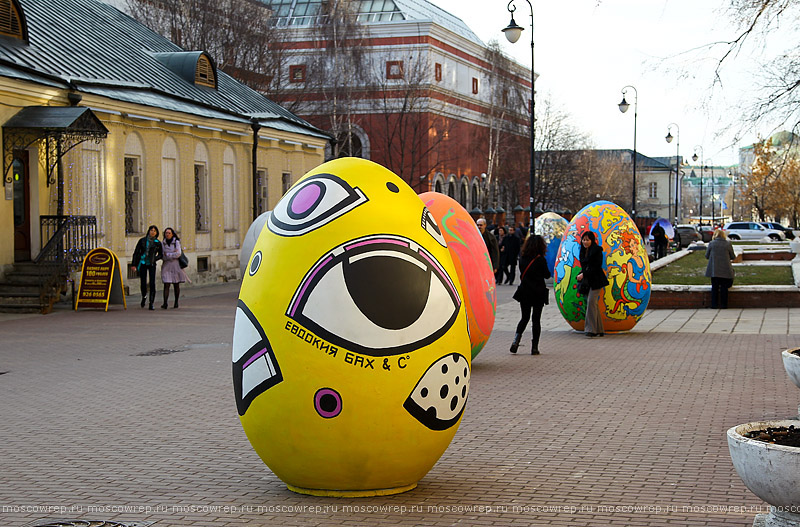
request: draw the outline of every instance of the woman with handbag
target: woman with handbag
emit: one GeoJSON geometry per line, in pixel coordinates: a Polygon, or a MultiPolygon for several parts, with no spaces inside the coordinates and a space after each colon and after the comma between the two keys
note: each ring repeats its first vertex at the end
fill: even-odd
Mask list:
{"type": "Polygon", "coordinates": [[[599,301],[602,290],[609,283],[603,268],[603,249],[597,244],[595,232],[587,231],[581,235],[581,248],[579,254],[581,273],[577,275],[577,279],[580,283],[578,292],[585,291],[588,285],[588,291],[585,295],[586,299],[585,332],[586,337],[600,337],[604,336],[603,322],[599,307],[599,301]]]}
{"type": "Polygon", "coordinates": [[[162,309],[167,309],[170,289],[170,285],[174,285],[175,295],[174,308],[179,308],[180,284],[186,281],[187,277],[180,265],[179,260],[182,254],[182,249],[179,238],[172,228],[166,228],[164,231],[164,236],[162,244],[162,256],[163,262],[161,268],[161,277],[164,285],[162,309]]]}
{"type": "Polygon", "coordinates": [[[521,318],[517,326],[513,342],[510,348],[510,353],[516,353],[529,318],[531,320],[532,330],[532,340],[531,355],[540,355],[539,342],[541,330],[541,315],[544,305],[549,303],[549,292],[545,283],[545,279],[550,278],[551,274],[545,259],[546,245],[543,238],[538,235],[531,235],[526,239],[521,250],[519,266],[522,273],[520,277],[521,281],[513,298],[520,302],[521,318]]]}

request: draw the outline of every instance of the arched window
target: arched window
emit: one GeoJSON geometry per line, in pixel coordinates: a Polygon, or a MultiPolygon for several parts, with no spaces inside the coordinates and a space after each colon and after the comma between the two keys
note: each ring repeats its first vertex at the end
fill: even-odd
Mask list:
{"type": "Polygon", "coordinates": [[[28,42],[28,35],[25,17],[21,6],[17,0],[0,0],[0,35],[3,35],[28,42]]]}
{"type": "Polygon", "coordinates": [[[178,148],[175,141],[172,137],[167,137],[162,146],[162,157],[161,161],[162,173],[162,220],[163,228],[170,227],[179,232],[181,231],[180,219],[181,201],[178,148]]]}
{"type": "Polygon", "coordinates": [[[197,143],[195,150],[194,169],[195,211],[195,230],[198,232],[206,232],[210,231],[211,225],[210,217],[211,209],[211,198],[210,194],[208,153],[204,143],[197,143]]]}
{"type": "Polygon", "coordinates": [[[343,132],[337,136],[338,153],[338,157],[362,157],[363,151],[361,140],[357,134],[350,132],[343,132]]]}
{"type": "Polygon", "coordinates": [[[127,137],[123,159],[124,167],[125,235],[138,235],[144,232],[144,216],[143,212],[145,176],[143,172],[144,162],[144,152],[141,139],[137,133],[130,133],[127,137]]]}
{"type": "Polygon", "coordinates": [[[238,214],[237,197],[235,176],[236,172],[235,167],[235,156],[232,148],[229,145],[225,150],[223,157],[223,192],[224,214],[224,228],[226,232],[236,231],[238,226],[238,214]]]}

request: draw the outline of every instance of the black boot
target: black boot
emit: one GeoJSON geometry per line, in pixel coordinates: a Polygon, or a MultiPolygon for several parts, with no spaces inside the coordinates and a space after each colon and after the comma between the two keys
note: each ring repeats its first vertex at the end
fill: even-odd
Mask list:
{"type": "Polygon", "coordinates": [[[538,342],[536,341],[532,341],[531,355],[539,355],[540,353],[539,349],[538,348],[538,342]]]}
{"type": "Polygon", "coordinates": [[[521,335],[520,333],[516,333],[514,339],[514,340],[511,345],[510,350],[511,353],[516,353],[519,346],[519,343],[521,339],[521,335]]]}
{"type": "Polygon", "coordinates": [[[143,294],[142,299],[140,304],[141,308],[144,308],[146,301],[146,295],[144,295],[143,294]]]}
{"type": "Polygon", "coordinates": [[[174,306],[172,306],[176,309],[179,307],[179,303],[180,289],[178,284],[176,282],[175,287],[175,297],[174,306]]]}
{"type": "Polygon", "coordinates": [[[163,303],[161,306],[162,309],[166,309],[168,308],[169,290],[165,287],[163,294],[163,303]]]}

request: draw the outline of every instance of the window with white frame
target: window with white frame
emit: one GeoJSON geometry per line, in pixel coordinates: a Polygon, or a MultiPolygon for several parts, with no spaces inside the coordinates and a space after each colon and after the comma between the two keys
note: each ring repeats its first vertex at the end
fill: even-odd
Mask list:
{"type": "Polygon", "coordinates": [[[287,193],[291,186],[291,174],[289,173],[283,173],[282,176],[282,195],[285,195],[287,193]]]}
{"type": "Polygon", "coordinates": [[[649,191],[649,198],[658,198],[658,187],[657,182],[650,182],[648,187],[649,191]]]}
{"type": "Polygon", "coordinates": [[[126,137],[125,152],[123,158],[123,164],[125,215],[125,235],[136,235],[144,232],[144,184],[145,178],[142,170],[144,153],[140,137],[135,133],[131,133],[126,137]]]}
{"type": "Polygon", "coordinates": [[[141,183],[140,164],[140,159],[137,157],[130,157],[126,156],[124,159],[124,183],[125,205],[125,231],[126,235],[133,234],[138,234],[143,231],[142,222],[142,199],[143,191],[141,183]]]}
{"type": "Polygon", "coordinates": [[[102,237],[105,232],[105,195],[104,152],[102,143],[87,142],[83,142],[79,163],[81,168],[80,183],[81,189],[80,193],[82,206],[77,212],[83,215],[96,217],[97,234],[102,237]]]}
{"type": "Polygon", "coordinates": [[[174,139],[168,137],[162,146],[162,222],[163,228],[171,228],[179,232],[181,231],[180,219],[181,199],[178,154],[177,146],[174,139]]]}
{"type": "Polygon", "coordinates": [[[209,216],[210,212],[208,176],[207,166],[204,164],[195,163],[194,168],[195,204],[195,230],[198,232],[206,232],[210,231],[210,220],[209,216]]]}
{"type": "Polygon", "coordinates": [[[262,168],[256,171],[258,192],[259,193],[257,202],[258,204],[258,215],[260,215],[267,211],[269,206],[268,201],[268,183],[267,170],[262,168]]]}
{"type": "Polygon", "coordinates": [[[223,194],[224,216],[224,230],[229,232],[237,230],[238,224],[238,210],[236,186],[235,175],[235,157],[232,148],[227,147],[223,155],[223,194]]]}

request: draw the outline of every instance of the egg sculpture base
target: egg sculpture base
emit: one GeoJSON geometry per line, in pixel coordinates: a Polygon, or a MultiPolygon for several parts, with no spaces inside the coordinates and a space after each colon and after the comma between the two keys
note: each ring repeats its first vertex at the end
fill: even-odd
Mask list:
{"type": "Polygon", "coordinates": [[[463,299],[454,264],[435,219],[414,191],[391,171],[366,160],[345,157],[319,166],[300,179],[274,207],[250,258],[240,292],[233,337],[233,381],[238,415],[249,441],[263,462],[294,492],[320,496],[356,497],[395,494],[413,489],[443,454],[458,429],[468,394],[471,365],[470,345],[463,299]]]}
{"type": "Polygon", "coordinates": [[[332,497],[353,498],[364,497],[385,496],[403,493],[412,490],[417,487],[417,482],[409,485],[386,489],[364,490],[340,490],[310,489],[297,487],[287,484],[288,490],[300,494],[324,497],[332,497]]]}

